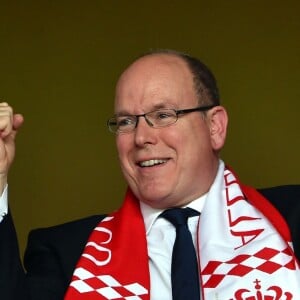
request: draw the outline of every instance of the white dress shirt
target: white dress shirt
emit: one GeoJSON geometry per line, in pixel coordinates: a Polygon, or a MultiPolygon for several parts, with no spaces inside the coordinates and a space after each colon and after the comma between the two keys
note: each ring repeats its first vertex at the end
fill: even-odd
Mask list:
{"type": "Polygon", "coordinates": [[[8,211],[7,189],[8,191],[7,185],[6,185],[2,194],[0,198],[0,222],[2,221],[5,215],[7,215],[8,211]]]}
{"type": "MultiPolygon", "coordinates": [[[[171,263],[173,246],[175,241],[176,233],[175,227],[168,221],[163,218],[157,218],[163,210],[154,209],[143,203],[140,204],[145,225],[149,259],[150,281],[150,300],[172,300],[171,275],[171,263]]],[[[193,238],[194,245],[196,245],[197,229],[198,228],[199,216],[197,216],[188,218],[188,226],[193,238]]],[[[201,213],[206,199],[206,195],[204,195],[188,204],[187,207],[192,208],[201,213]]]]}

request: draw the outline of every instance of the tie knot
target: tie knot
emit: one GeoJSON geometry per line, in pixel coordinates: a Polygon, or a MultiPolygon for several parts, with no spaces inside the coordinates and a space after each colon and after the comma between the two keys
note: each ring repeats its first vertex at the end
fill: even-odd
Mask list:
{"type": "Polygon", "coordinates": [[[166,210],[162,212],[160,216],[164,218],[174,225],[176,227],[180,226],[181,225],[186,225],[187,223],[188,218],[190,217],[199,215],[200,213],[193,209],[186,207],[188,208],[171,208],[166,210]]]}

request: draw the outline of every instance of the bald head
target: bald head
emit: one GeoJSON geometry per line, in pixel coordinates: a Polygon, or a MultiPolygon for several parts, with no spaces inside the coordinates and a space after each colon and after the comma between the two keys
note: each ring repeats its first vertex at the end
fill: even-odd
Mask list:
{"type": "MultiPolygon", "coordinates": [[[[191,75],[192,80],[195,92],[198,98],[198,105],[220,105],[220,97],[218,88],[216,80],[213,74],[207,66],[202,62],[198,59],[187,54],[173,50],[164,49],[164,50],[151,51],[139,57],[132,65],[134,65],[141,60],[155,56],[165,57],[165,61],[170,60],[176,58],[180,60],[185,63],[191,75]]],[[[153,63],[153,67],[155,66],[153,63]]]]}
{"type": "MultiPolygon", "coordinates": [[[[183,87],[189,91],[189,99],[195,99],[195,105],[197,102],[197,95],[194,86],[192,74],[185,61],[176,55],[170,54],[158,54],[158,53],[141,57],[132,63],[122,74],[117,84],[116,93],[116,105],[120,105],[119,100],[124,98],[133,100],[137,97],[142,98],[147,94],[149,98],[147,102],[152,103],[155,98],[158,106],[160,101],[167,104],[169,100],[172,100],[171,92],[175,92],[177,89],[179,94],[183,92],[183,87]]],[[[178,97],[184,97],[183,95],[178,97]]]]}

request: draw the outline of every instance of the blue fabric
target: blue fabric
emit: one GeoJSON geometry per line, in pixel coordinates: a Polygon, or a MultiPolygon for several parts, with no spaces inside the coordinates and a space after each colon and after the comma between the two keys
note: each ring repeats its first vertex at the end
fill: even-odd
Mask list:
{"type": "Polygon", "coordinates": [[[187,225],[187,221],[189,217],[199,215],[198,212],[190,208],[173,208],[164,211],[161,216],[173,224],[176,229],[176,239],[173,247],[171,273],[172,291],[173,300],[200,300],[200,289],[198,265],[196,253],[191,234],[187,225]]]}

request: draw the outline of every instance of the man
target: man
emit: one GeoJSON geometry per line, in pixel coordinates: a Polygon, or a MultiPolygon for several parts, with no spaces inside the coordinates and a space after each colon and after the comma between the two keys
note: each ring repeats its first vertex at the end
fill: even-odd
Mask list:
{"type": "MultiPolygon", "coordinates": [[[[263,191],[278,208],[284,217],[260,194],[253,189],[242,185],[236,176],[219,158],[219,152],[225,143],[228,117],[225,108],[220,106],[218,91],[214,77],[205,65],[190,56],[173,51],[159,51],[142,56],[127,68],[121,76],[116,86],[115,115],[108,122],[109,129],[116,133],[116,142],[122,171],[129,187],[121,209],[109,216],[97,216],[46,229],[35,230],[30,235],[24,263],[27,274],[23,273],[18,256],[15,235],[10,214],[5,215],[0,225],[0,259],[1,299],[149,299],[153,300],[182,299],[262,299],[268,296],[272,299],[300,299],[300,277],[299,264],[295,254],[300,257],[299,232],[300,191],[299,186],[279,187],[263,191]],[[189,235],[186,224],[175,224],[175,214],[183,215],[188,224],[189,235]],[[182,247],[191,250],[189,254],[177,253],[182,247]],[[188,247],[188,240],[192,236],[193,247],[188,247]],[[292,240],[286,221],[292,230],[292,240]],[[184,243],[180,245],[180,239],[184,239],[184,243]],[[182,263],[178,264],[178,256],[182,263]]],[[[13,159],[15,135],[23,120],[21,115],[13,115],[11,108],[5,102],[0,109],[1,144],[0,161],[2,196],[1,201],[5,201],[7,173],[13,159]]]]}

